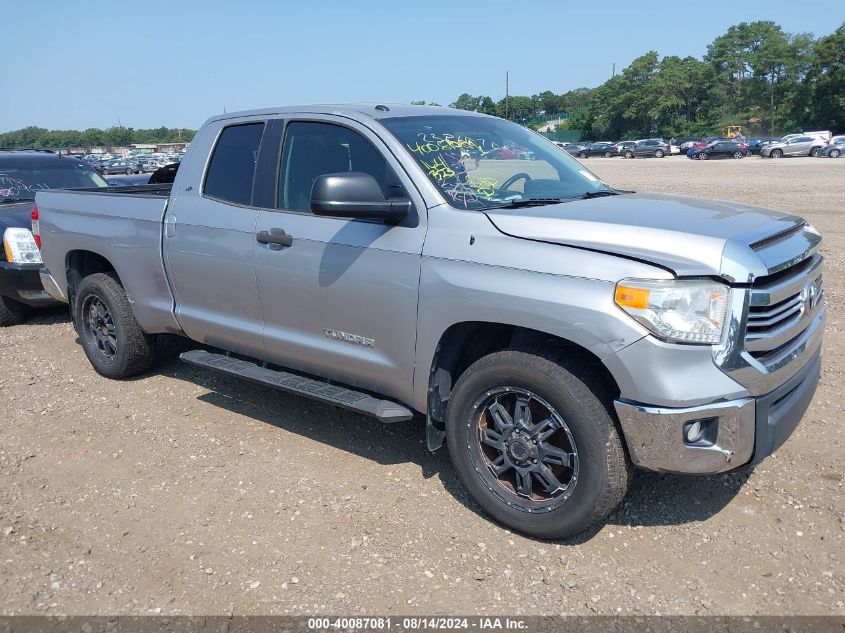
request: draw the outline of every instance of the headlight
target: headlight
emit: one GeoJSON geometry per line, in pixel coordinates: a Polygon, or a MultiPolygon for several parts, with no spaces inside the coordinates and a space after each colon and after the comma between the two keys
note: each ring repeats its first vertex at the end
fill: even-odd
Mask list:
{"type": "Polygon", "coordinates": [[[39,250],[30,230],[23,228],[7,228],[4,233],[3,239],[6,256],[7,261],[18,263],[41,263],[42,261],[39,250]]]}
{"type": "Polygon", "coordinates": [[[615,303],[657,336],[668,341],[698,344],[714,344],[720,342],[727,318],[730,289],[722,284],[705,280],[675,280],[667,281],[626,279],[618,283],[615,290],[615,303]]]}

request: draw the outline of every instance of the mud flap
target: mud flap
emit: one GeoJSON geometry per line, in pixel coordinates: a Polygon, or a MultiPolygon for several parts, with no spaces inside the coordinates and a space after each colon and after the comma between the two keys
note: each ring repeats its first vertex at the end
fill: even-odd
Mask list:
{"type": "Polygon", "coordinates": [[[429,451],[433,452],[439,449],[443,444],[445,437],[445,430],[439,428],[433,421],[430,415],[426,415],[426,433],[427,447],[429,451]]]}

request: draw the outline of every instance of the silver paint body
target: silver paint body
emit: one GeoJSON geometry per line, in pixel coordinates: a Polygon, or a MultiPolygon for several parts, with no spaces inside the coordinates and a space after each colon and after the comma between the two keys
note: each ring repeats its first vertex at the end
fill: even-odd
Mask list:
{"type": "MultiPolygon", "coordinates": [[[[441,336],[453,325],[469,321],[515,325],[563,338],[589,350],[604,363],[620,387],[620,401],[643,404],[664,425],[677,426],[678,417],[660,415],[668,408],[681,411],[733,402],[747,419],[749,398],[759,394],[759,376],[726,364],[732,341],[716,347],[680,345],[659,341],[613,303],[614,285],[623,278],[670,279],[677,276],[714,277],[731,284],[749,284],[818,248],[818,234],[808,229],[759,250],[748,245],[801,223],[797,217],[740,204],[670,196],[632,194],[514,210],[468,211],[450,207],[399,141],[379,123],[379,117],[454,113],[446,108],[391,106],[388,113],[363,105],[267,109],[211,117],[196,135],[178,173],[169,199],[144,195],[47,191],[36,194],[41,216],[42,256],[58,295],[67,296],[66,265],[70,251],[87,249],[111,261],[129,296],[139,324],[146,332],[181,332],[194,340],[377,392],[426,413],[431,368],[441,336]],[[403,182],[419,217],[416,226],[394,226],[224,203],[202,196],[202,184],[211,151],[221,128],[232,123],[286,119],[332,122],[358,130],[382,153],[403,182]],[[279,227],[294,238],[291,248],[256,243],[255,233],[279,227]],[[325,331],[346,333],[374,341],[371,345],[355,344],[325,331]]],[[[747,289],[733,288],[734,310],[745,310],[747,289]]],[[[664,468],[662,461],[640,460],[642,466],[664,468]]],[[[817,353],[820,340],[813,340],[806,354],[817,353]]],[[[791,367],[793,373],[810,360],[808,356],[791,367]]]]}

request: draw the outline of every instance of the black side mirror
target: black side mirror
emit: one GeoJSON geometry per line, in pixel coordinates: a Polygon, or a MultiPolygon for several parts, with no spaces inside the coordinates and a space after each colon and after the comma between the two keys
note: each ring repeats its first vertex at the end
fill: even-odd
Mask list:
{"type": "Polygon", "coordinates": [[[394,198],[386,200],[378,183],[371,175],[358,172],[341,172],[343,173],[325,174],[317,177],[312,187],[310,207],[314,215],[343,218],[380,220],[389,223],[399,223],[411,211],[412,202],[406,198],[394,198]]]}

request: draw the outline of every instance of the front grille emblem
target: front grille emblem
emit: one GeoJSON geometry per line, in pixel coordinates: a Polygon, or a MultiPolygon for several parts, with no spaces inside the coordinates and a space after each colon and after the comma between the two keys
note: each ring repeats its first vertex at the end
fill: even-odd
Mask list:
{"type": "Polygon", "coordinates": [[[820,277],[808,284],[802,289],[801,294],[800,314],[803,315],[807,312],[812,311],[818,304],[821,298],[822,292],[822,278],[820,277]]]}

